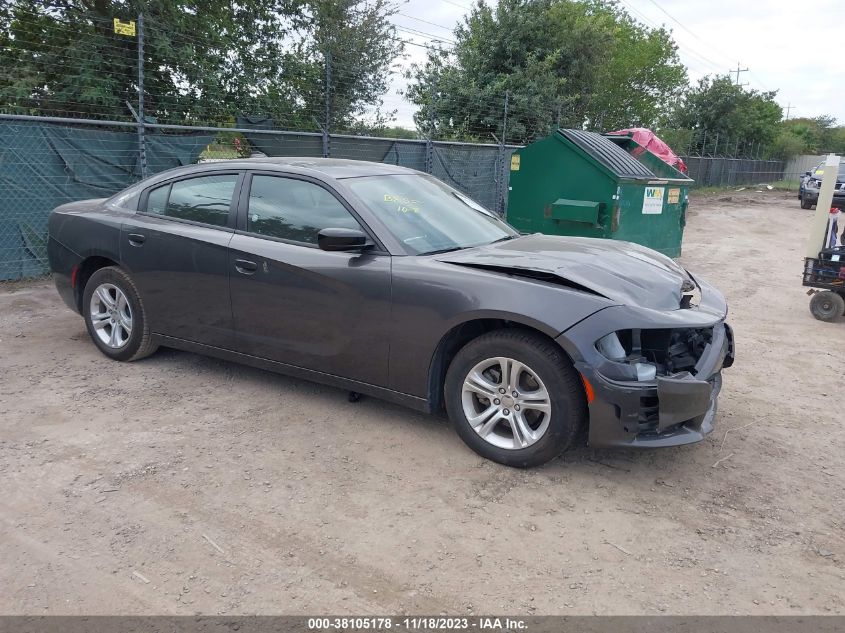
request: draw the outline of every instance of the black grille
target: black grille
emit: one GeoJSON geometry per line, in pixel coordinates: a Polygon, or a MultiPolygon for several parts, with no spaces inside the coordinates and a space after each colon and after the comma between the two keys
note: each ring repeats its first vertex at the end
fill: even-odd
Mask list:
{"type": "Polygon", "coordinates": [[[706,347],[712,340],[713,328],[702,328],[700,329],[693,329],[673,330],[668,349],[667,368],[670,373],[685,371],[692,372],[706,347]]]}
{"type": "Polygon", "coordinates": [[[644,396],[640,398],[640,409],[638,421],[638,434],[643,434],[656,433],[659,421],[659,401],[657,395],[653,396],[644,396]]]}

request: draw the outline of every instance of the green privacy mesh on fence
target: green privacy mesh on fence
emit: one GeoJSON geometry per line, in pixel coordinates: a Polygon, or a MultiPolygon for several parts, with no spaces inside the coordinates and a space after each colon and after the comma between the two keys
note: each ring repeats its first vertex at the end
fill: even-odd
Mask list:
{"type": "MultiPolygon", "coordinates": [[[[58,205],[77,200],[108,197],[141,178],[137,129],[132,125],[120,127],[114,122],[80,124],[67,119],[47,121],[3,115],[0,119],[0,280],[34,277],[47,272],[46,229],[49,212],[58,205]]],[[[518,146],[405,139],[392,139],[279,130],[272,120],[261,117],[238,117],[236,129],[242,130],[252,148],[270,156],[332,157],[386,162],[430,173],[492,210],[506,213],[510,157],[518,146]]],[[[181,125],[182,134],[162,133],[158,127],[147,125],[146,142],[147,176],[170,168],[197,162],[203,149],[227,131],[230,137],[234,128],[214,127],[195,129],[181,125]]],[[[685,157],[697,185],[737,185],[770,182],[783,177],[784,162],[704,157],[685,157]]],[[[215,141],[206,157],[237,157],[236,149],[215,141]]]]}
{"type": "Polygon", "coordinates": [[[325,141],[320,133],[305,134],[292,132],[271,135],[266,131],[276,129],[273,119],[240,116],[236,125],[243,130],[253,128],[257,131],[244,133],[252,147],[269,156],[287,156],[320,157],[325,152],[333,158],[364,160],[398,165],[429,173],[464,193],[489,209],[505,214],[508,171],[502,167],[509,164],[511,155],[517,146],[441,141],[378,138],[346,135],[329,135],[325,141]]]}
{"type": "MultiPolygon", "coordinates": [[[[51,210],[60,204],[83,199],[108,197],[139,179],[140,172],[137,131],[134,127],[116,128],[46,123],[38,121],[0,120],[0,281],[37,276],[47,272],[46,239],[47,219],[51,210]]],[[[199,154],[214,136],[203,134],[174,135],[157,133],[147,133],[147,157],[149,174],[173,167],[196,162],[199,154]]]]}

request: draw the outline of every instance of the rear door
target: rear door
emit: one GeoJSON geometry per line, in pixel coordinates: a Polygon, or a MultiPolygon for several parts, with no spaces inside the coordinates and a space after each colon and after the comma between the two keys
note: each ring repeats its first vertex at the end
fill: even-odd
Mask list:
{"type": "Polygon", "coordinates": [[[190,341],[233,350],[235,341],[229,289],[228,245],[233,236],[237,197],[242,181],[242,171],[208,173],[184,177],[158,185],[142,193],[138,213],[123,224],[121,235],[121,256],[138,288],[153,332],[190,341]]]}
{"type": "Polygon", "coordinates": [[[318,181],[300,176],[256,173],[247,176],[243,190],[237,230],[230,244],[231,298],[239,349],[253,355],[296,366],[383,386],[387,386],[388,326],[390,310],[391,263],[389,255],[377,248],[361,252],[326,252],[317,248],[317,232],[324,228],[360,228],[369,232],[337,194],[318,181]]]}

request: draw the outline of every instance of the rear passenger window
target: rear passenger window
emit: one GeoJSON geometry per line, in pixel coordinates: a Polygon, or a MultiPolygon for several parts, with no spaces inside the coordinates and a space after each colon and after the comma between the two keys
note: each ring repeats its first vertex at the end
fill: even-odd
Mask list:
{"type": "Polygon", "coordinates": [[[164,214],[165,213],[170,186],[169,184],[153,190],[148,195],[146,211],[149,213],[164,214]]]}
{"type": "Polygon", "coordinates": [[[360,229],[360,225],[335,196],[321,186],[307,181],[275,176],[254,175],[250,190],[247,223],[247,231],[263,235],[294,241],[316,244],[318,231],[325,228],[339,228],[360,229]]]}
{"type": "Polygon", "coordinates": [[[229,211],[238,175],[234,174],[225,174],[200,177],[182,180],[152,190],[148,196],[146,208],[146,212],[192,221],[220,226],[228,225],[229,211]]]}

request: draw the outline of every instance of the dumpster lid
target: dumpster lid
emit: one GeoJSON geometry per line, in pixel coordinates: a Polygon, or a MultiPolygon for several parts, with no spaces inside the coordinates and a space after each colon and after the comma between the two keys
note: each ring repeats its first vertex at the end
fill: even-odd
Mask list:
{"type": "Polygon", "coordinates": [[[600,134],[586,131],[571,129],[559,129],[558,131],[562,136],[599,162],[614,175],[619,178],[640,179],[654,179],[659,177],[612,141],[600,134]]]}

